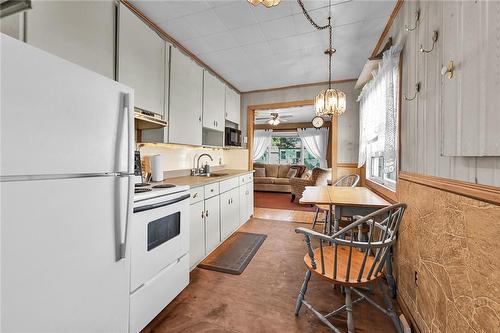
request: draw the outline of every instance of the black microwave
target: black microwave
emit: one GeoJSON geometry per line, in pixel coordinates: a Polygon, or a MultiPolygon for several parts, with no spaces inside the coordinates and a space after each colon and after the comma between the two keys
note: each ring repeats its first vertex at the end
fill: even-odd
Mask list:
{"type": "Polygon", "coordinates": [[[237,129],[229,127],[225,127],[225,145],[228,146],[236,146],[241,147],[241,131],[237,129]]]}

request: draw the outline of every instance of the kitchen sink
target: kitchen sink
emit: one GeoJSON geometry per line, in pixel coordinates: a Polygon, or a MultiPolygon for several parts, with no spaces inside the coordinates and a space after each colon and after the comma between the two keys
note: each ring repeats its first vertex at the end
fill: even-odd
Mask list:
{"type": "Polygon", "coordinates": [[[202,177],[209,177],[207,178],[218,177],[226,176],[229,174],[225,173],[211,173],[207,174],[202,174],[197,176],[202,177]]]}

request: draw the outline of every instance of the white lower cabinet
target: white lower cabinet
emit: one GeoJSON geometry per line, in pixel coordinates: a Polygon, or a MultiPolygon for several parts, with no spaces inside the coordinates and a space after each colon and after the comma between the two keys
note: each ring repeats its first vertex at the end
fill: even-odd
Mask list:
{"type": "Polygon", "coordinates": [[[220,219],[219,196],[215,196],[205,201],[205,230],[206,234],[205,255],[207,255],[218,246],[221,240],[220,235],[220,219]]]}
{"type": "Polygon", "coordinates": [[[227,238],[243,224],[248,221],[253,212],[253,183],[251,177],[246,176],[245,182],[241,181],[238,177],[227,179],[222,181],[191,189],[191,201],[190,240],[190,267],[193,268],[217,247],[223,241],[227,238]]]}
{"type": "Polygon", "coordinates": [[[205,201],[200,201],[190,206],[190,247],[189,251],[190,259],[190,267],[192,267],[205,257],[205,201]]]}

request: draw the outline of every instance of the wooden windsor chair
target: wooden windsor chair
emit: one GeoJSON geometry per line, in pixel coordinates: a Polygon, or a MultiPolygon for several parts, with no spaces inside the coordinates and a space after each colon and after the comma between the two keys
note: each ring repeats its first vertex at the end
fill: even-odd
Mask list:
{"type": "Polygon", "coordinates": [[[354,332],[352,309],[353,305],[365,300],[390,317],[395,325],[397,332],[403,332],[401,325],[393,307],[392,302],[382,278],[386,260],[390,260],[390,248],[395,244],[397,235],[404,212],[407,206],[403,202],[386,207],[359,219],[330,236],[305,228],[296,228],[296,232],[304,235],[307,249],[307,253],[304,258],[307,269],[303,283],[296,302],[295,315],[299,314],[300,309],[303,304],[316,315],[319,319],[336,333],[342,332],[327,319],[346,311],[347,313],[347,325],[349,333],[354,332]],[[316,310],[305,298],[308,283],[313,273],[345,288],[345,305],[325,315],[316,310]],[[364,287],[372,287],[377,282],[383,294],[386,308],[378,304],[368,296],[366,291],[359,288],[364,287]],[[360,241],[354,236],[360,224],[366,224],[369,228],[366,241],[360,241]],[[319,241],[319,246],[313,249],[312,240],[319,241]],[[353,301],[351,293],[358,294],[358,298],[353,301]]]}
{"type": "MultiPolygon", "coordinates": [[[[315,216],[312,227],[313,230],[317,224],[322,223],[324,224],[323,233],[326,234],[327,230],[327,226],[329,223],[332,224],[332,221],[328,221],[331,215],[329,212],[329,205],[316,205],[316,209],[315,216]],[[320,212],[324,212],[324,216],[325,216],[324,220],[319,220],[318,218],[320,212]]],[[[352,175],[347,175],[340,178],[331,186],[348,187],[356,187],[360,180],[360,176],[356,174],[350,174],[352,175]]]]}

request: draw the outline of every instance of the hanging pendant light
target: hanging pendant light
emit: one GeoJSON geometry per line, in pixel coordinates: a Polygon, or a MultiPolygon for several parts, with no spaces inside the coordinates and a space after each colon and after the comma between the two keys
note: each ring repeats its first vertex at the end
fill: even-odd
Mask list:
{"type": "Polygon", "coordinates": [[[280,3],[281,0],[248,0],[248,2],[255,6],[261,3],[266,7],[268,8],[276,6],[280,3]]]}
{"type": "Polygon", "coordinates": [[[328,18],[329,22],[328,26],[329,28],[329,48],[325,52],[329,58],[329,69],[328,67],[329,74],[328,89],[320,91],[315,98],[314,108],[316,116],[338,116],[342,114],[346,111],[346,96],[344,92],[331,87],[332,61],[332,57],[336,50],[332,48],[332,27],[330,22],[331,18],[328,18]]]}
{"type": "Polygon", "coordinates": [[[332,38],[333,28],[331,22],[331,0],[329,6],[330,15],[328,18],[328,24],[324,26],[320,26],[310,17],[301,0],[296,0],[302,9],[303,13],[310,23],[318,30],[329,29],[329,48],[324,53],[328,55],[329,59],[328,65],[329,63],[328,72],[329,72],[328,89],[320,91],[315,98],[314,103],[314,108],[316,116],[338,116],[342,114],[346,111],[346,96],[344,92],[337,89],[332,88],[332,56],[336,51],[332,46],[332,38]]]}

